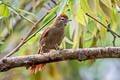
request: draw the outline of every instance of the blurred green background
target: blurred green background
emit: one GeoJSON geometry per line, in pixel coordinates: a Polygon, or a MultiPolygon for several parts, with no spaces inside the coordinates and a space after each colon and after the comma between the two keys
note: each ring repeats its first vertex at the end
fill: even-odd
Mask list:
{"type": "MultiPolygon", "coordinates": [[[[108,26],[109,24],[111,29],[119,34],[120,34],[120,22],[119,24],[120,16],[120,7],[119,9],[120,1],[118,0],[0,0],[0,58],[1,58],[7,54],[18,45],[21,40],[30,29],[33,25],[30,21],[35,22],[45,14],[45,13],[50,12],[40,23],[31,34],[33,33],[46,23],[54,16],[63,13],[67,14],[72,21],[73,22],[70,22],[66,28],[65,34],[66,36],[62,42],[61,46],[59,47],[64,48],[83,48],[98,47],[113,46],[113,35],[109,32],[102,26],[98,23],[87,16],[86,17],[85,13],[88,13],[107,26],[108,26]],[[20,16],[20,15],[24,15],[24,18],[20,16]]],[[[30,73],[30,71],[24,67],[23,67],[12,69],[6,72],[1,72],[0,75],[0,80],[120,80],[120,60],[118,59],[98,59],[93,63],[89,61],[84,61],[80,62],[76,60],[77,61],[65,61],[54,63],[47,64],[46,68],[42,71],[35,74],[34,73],[30,73]]],[[[44,30],[44,29],[54,22],[52,21],[50,22],[32,38],[20,48],[18,52],[17,52],[12,56],[19,56],[30,55],[36,53],[38,48],[39,39],[41,34],[44,30]]],[[[120,46],[120,38],[116,38],[116,43],[115,41],[116,46],[120,46]]]]}

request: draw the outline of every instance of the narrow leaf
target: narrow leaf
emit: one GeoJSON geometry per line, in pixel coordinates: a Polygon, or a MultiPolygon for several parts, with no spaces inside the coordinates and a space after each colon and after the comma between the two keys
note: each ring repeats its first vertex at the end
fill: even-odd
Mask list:
{"type": "Polygon", "coordinates": [[[0,16],[7,17],[11,16],[10,15],[9,9],[8,8],[5,4],[1,4],[0,7],[1,12],[0,10],[0,16]]]}
{"type": "Polygon", "coordinates": [[[27,14],[32,16],[36,16],[32,13],[21,9],[15,9],[17,12],[27,14]]]}
{"type": "Polygon", "coordinates": [[[10,31],[9,20],[7,17],[5,21],[8,32],[10,35],[10,31]]]}

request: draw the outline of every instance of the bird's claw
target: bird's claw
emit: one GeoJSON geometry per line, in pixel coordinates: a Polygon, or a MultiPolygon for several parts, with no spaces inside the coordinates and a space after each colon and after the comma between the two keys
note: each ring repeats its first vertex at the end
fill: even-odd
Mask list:
{"type": "Polygon", "coordinates": [[[56,44],[55,49],[57,54],[59,54],[62,49],[63,51],[63,48],[59,48],[58,44],[56,44]]]}

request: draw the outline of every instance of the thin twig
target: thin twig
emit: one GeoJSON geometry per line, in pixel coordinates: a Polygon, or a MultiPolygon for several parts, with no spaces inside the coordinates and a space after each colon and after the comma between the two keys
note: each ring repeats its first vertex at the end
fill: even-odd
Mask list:
{"type": "MultiPolygon", "coordinates": [[[[3,59],[7,57],[9,57],[19,50],[21,46],[23,46],[25,42],[26,42],[39,32],[38,31],[30,36],[31,33],[39,23],[40,21],[42,21],[44,18],[50,11],[44,14],[44,16],[39,19],[36,23],[35,22],[31,29],[28,31],[28,33],[26,33],[26,35],[21,40],[20,43],[9,53],[5,57],[1,58],[3,59]],[[29,36],[30,36],[30,37],[29,36]]],[[[43,25],[43,27],[45,27],[45,25],[47,25],[47,24],[43,25]]],[[[9,6],[9,5],[8,5],[9,6]]],[[[14,9],[14,8],[13,9],[14,9]]],[[[49,22],[48,22],[49,23],[49,22]]],[[[40,29],[41,30],[41,29],[40,29]]]]}
{"type": "MultiPolygon", "coordinates": [[[[18,26],[16,25],[20,25],[19,24],[22,20],[22,18],[18,18],[20,17],[18,15],[15,19],[15,22],[12,23],[12,28],[13,30],[18,26]]],[[[31,11],[32,7],[32,5],[31,7],[32,2],[30,2],[25,6],[26,7],[22,10],[31,11]]],[[[8,32],[4,32],[6,33],[3,35],[5,39],[6,41],[7,39],[10,35],[9,36],[8,32]]]]}
{"type": "Polygon", "coordinates": [[[49,23],[56,17],[56,15],[53,17],[41,27],[34,33],[27,38],[24,42],[26,42],[36,35],[40,30],[41,30],[49,23]]]}
{"type": "Polygon", "coordinates": [[[113,44],[115,47],[115,42],[116,36],[120,38],[120,35],[110,29],[108,25],[108,27],[96,19],[92,16],[87,13],[86,14],[86,15],[94,20],[100,24],[110,32],[112,33],[110,34],[112,34],[114,38],[113,40],[113,44]]]}
{"type": "Polygon", "coordinates": [[[19,15],[19,16],[33,24],[34,24],[34,22],[24,16],[17,11],[16,10],[16,9],[11,6],[10,6],[6,4],[5,5],[12,9],[14,13],[19,15]]]}
{"type": "Polygon", "coordinates": [[[118,37],[120,37],[120,35],[113,31],[108,27],[106,26],[102,23],[87,13],[85,14],[90,17],[100,24],[104,27],[110,32],[114,34],[118,37]]]}
{"type": "Polygon", "coordinates": [[[116,35],[115,37],[113,34],[113,39],[112,43],[113,41],[113,46],[115,46],[116,35]]]}
{"type": "Polygon", "coordinates": [[[48,13],[45,14],[45,15],[36,22],[28,32],[29,33],[25,33],[27,34],[25,35],[17,46],[17,47],[14,48],[11,52],[7,54],[7,55],[3,58],[8,57],[12,55],[19,50],[19,49],[23,44],[24,46],[25,41],[30,35],[31,33],[39,23],[39,22],[43,20],[44,18],[48,13]]]}
{"type": "Polygon", "coordinates": [[[56,1],[52,0],[51,1],[56,5],[57,5],[56,1]]]}

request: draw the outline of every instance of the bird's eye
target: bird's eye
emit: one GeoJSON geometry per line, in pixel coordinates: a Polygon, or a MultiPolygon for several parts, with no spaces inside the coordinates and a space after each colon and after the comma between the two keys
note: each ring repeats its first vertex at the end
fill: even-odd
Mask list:
{"type": "Polygon", "coordinates": [[[63,18],[60,20],[64,21],[66,19],[63,18]]]}

